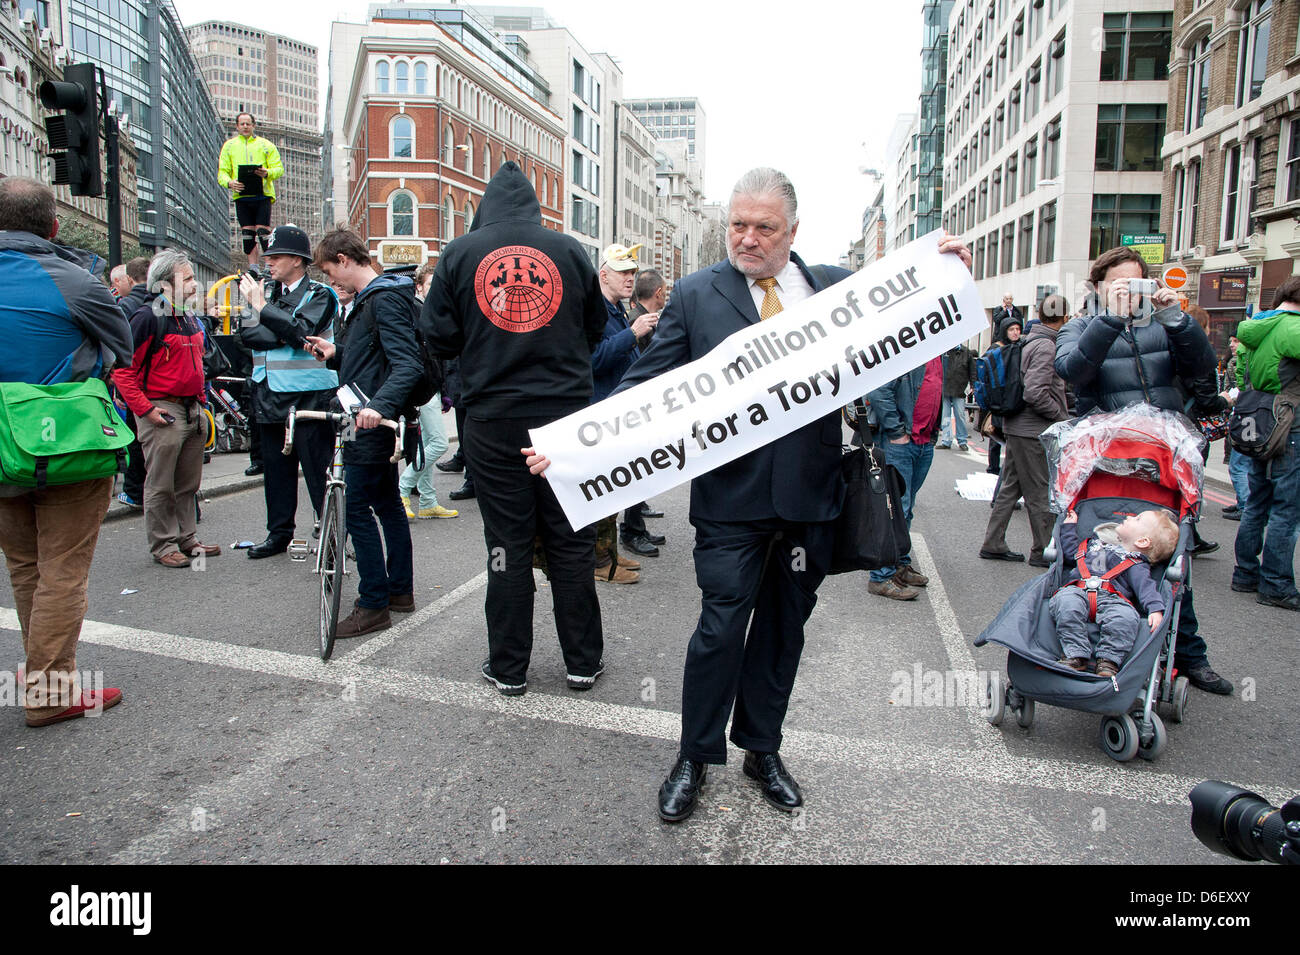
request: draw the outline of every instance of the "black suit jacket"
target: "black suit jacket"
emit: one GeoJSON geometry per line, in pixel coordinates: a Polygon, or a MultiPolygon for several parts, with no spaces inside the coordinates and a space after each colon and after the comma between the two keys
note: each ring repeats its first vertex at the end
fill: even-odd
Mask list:
{"type": "MultiPolygon", "coordinates": [[[[829,521],[839,515],[844,491],[840,473],[842,434],[839,410],[693,480],[690,515],[708,520],[740,522],[777,518],[801,522],[829,521]]],[[[730,335],[760,321],[745,276],[725,261],[682,278],[674,286],[671,301],[662,313],[652,345],[628,371],[613,393],[619,392],[704,356],[730,335]]],[[[829,283],[822,283],[793,252],[791,257],[815,292],[852,274],[838,267],[823,267],[829,283]]]]}

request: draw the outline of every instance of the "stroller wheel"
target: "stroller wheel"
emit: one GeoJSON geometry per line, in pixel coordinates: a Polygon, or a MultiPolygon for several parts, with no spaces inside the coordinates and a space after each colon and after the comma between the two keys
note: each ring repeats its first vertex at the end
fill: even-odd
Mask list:
{"type": "Polygon", "coordinates": [[[981,702],[981,709],[985,718],[990,724],[997,726],[1002,723],[1005,713],[1006,696],[1002,686],[1002,678],[1000,673],[995,671],[989,675],[989,680],[983,684],[983,698],[981,702]]]}
{"type": "Polygon", "coordinates": [[[1019,707],[1016,708],[1016,720],[1018,725],[1023,728],[1029,728],[1033,723],[1035,712],[1035,700],[1026,697],[1022,697],[1022,701],[1019,707]]]}
{"type": "Polygon", "coordinates": [[[1185,676],[1180,675],[1175,679],[1173,687],[1173,696],[1169,716],[1170,720],[1175,723],[1182,723],[1184,719],[1186,710],[1189,700],[1189,694],[1190,680],[1185,676]]]}
{"type": "Polygon", "coordinates": [[[1117,761],[1124,762],[1132,760],[1139,750],[1139,735],[1137,725],[1131,716],[1126,713],[1118,716],[1105,716],[1100,724],[1099,742],[1101,747],[1106,754],[1117,761]]]}
{"type": "Polygon", "coordinates": [[[1153,760],[1159,757],[1165,748],[1167,741],[1167,732],[1163,722],[1159,715],[1152,713],[1151,718],[1153,726],[1153,735],[1147,746],[1139,745],[1139,755],[1146,760],[1153,760]]]}

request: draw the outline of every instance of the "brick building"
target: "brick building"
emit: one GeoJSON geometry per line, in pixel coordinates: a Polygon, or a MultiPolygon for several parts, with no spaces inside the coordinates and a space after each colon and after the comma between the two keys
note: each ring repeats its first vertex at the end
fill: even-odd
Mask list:
{"type": "Polygon", "coordinates": [[[1212,340],[1221,355],[1226,354],[1228,334],[1251,308],[1270,308],[1275,288],[1294,272],[1300,249],[1300,4],[1272,0],[1178,0],[1174,5],[1174,32],[1169,75],[1169,130],[1162,149],[1165,201],[1160,224],[1168,237],[1169,258],[1188,269],[1188,299],[1209,310],[1212,320],[1212,340]]]}
{"type": "Polygon", "coordinates": [[[564,123],[549,107],[550,89],[515,52],[469,17],[449,23],[415,18],[420,9],[374,8],[367,24],[335,23],[331,44],[331,86],[326,135],[334,150],[326,169],[333,182],[334,219],[348,222],[370,241],[371,251],[385,267],[436,258],[448,242],[468,231],[488,181],[504,161],[515,160],[535,186],[545,227],[563,231],[564,123]],[[340,75],[343,63],[351,67],[350,74],[340,75]]]}

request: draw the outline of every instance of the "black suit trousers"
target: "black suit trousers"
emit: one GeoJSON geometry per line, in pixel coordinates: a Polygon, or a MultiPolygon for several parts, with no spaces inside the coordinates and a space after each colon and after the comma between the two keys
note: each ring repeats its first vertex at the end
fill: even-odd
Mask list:
{"type": "Polygon", "coordinates": [[[318,516],[322,511],[327,469],[331,463],[334,447],[334,430],[327,422],[303,421],[295,424],[294,454],[286,456],[282,453],[286,427],[284,423],[258,423],[264,452],[264,492],[266,505],[268,538],[278,541],[288,541],[294,537],[298,497],[298,471],[300,462],[313,508],[318,516]]]}
{"type": "Polygon", "coordinates": [[[530,474],[520,449],[531,445],[528,429],[550,423],[551,416],[486,420],[468,416],[460,438],[468,469],[472,471],[488,554],[488,579],[485,604],[492,674],[507,684],[525,682],[533,641],[533,552],[535,536],[540,536],[546,557],[558,637],[568,674],[590,676],[597,671],[603,652],[603,632],[595,581],[595,525],[574,532],[546,478],[530,474]]]}
{"type": "Polygon", "coordinates": [[[775,518],[739,523],[710,521],[693,516],[696,533],[694,561],[703,603],[699,622],[688,646],[683,683],[681,755],[705,763],[726,763],[725,728],[735,702],[730,740],[741,748],[758,752],[777,752],[781,746],[783,725],[804,642],[804,626],[816,603],[816,592],[829,569],[834,522],[798,523],[775,518]]]}

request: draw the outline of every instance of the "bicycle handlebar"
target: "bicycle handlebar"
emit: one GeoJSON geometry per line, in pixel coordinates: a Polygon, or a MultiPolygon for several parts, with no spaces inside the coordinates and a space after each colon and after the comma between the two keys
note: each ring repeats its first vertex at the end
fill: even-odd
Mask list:
{"type": "MultiPolygon", "coordinates": [[[[354,421],[353,414],[315,411],[300,411],[292,409],[288,413],[285,442],[282,452],[285,456],[292,455],[296,421],[298,419],[326,421],[332,424],[335,428],[346,427],[354,421]]],[[[381,419],[380,424],[393,430],[396,436],[394,453],[389,459],[391,463],[401,462],[403,449],[406,424],[405,420],[395,421],[388,419],[381,419]]]]}

